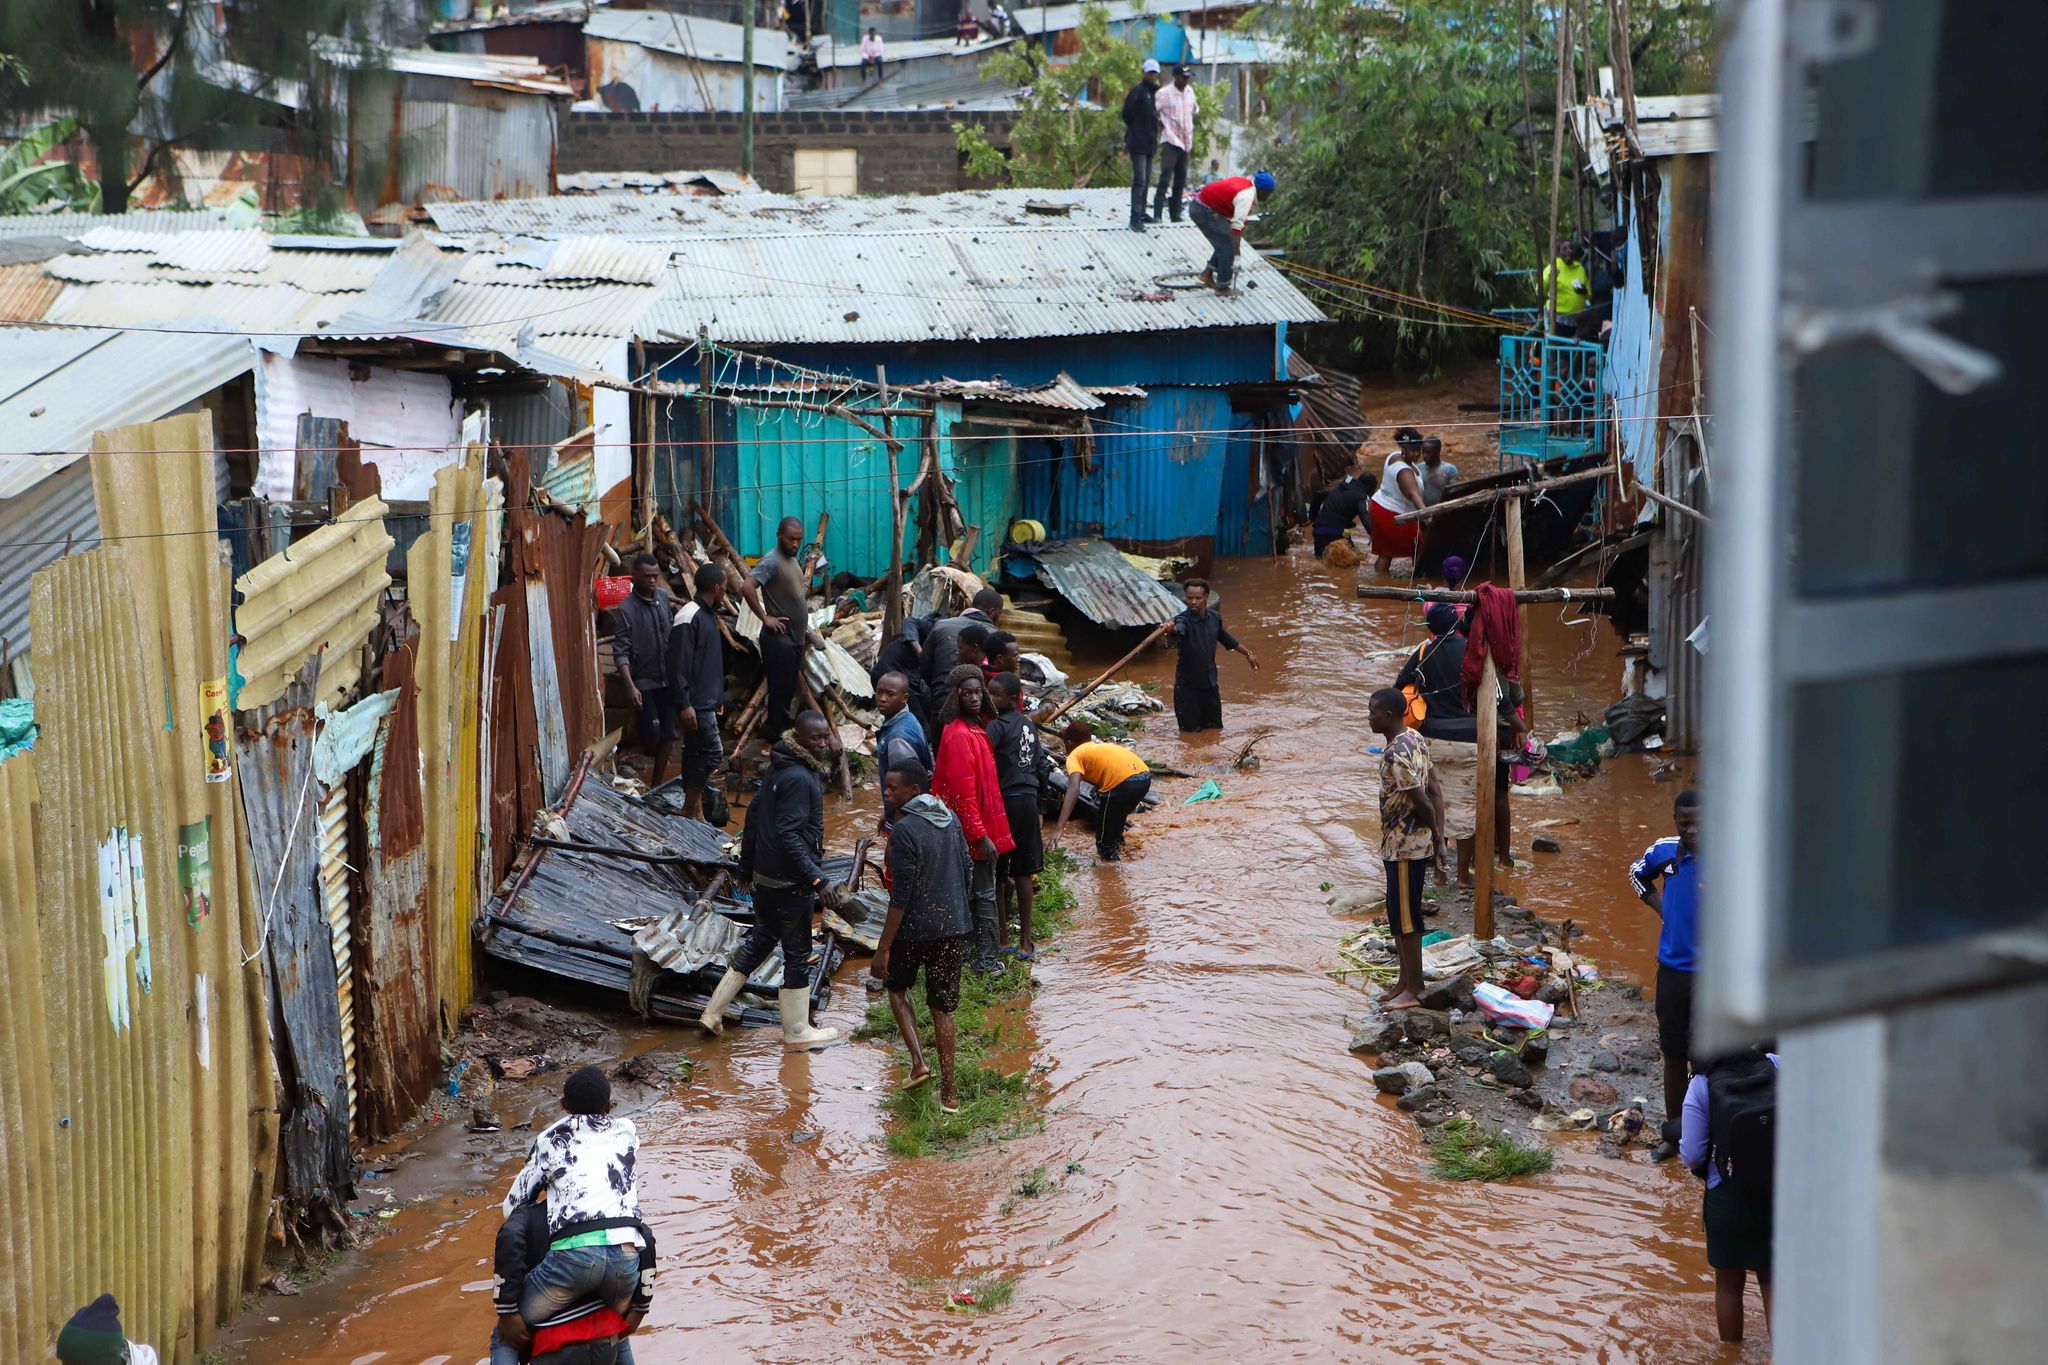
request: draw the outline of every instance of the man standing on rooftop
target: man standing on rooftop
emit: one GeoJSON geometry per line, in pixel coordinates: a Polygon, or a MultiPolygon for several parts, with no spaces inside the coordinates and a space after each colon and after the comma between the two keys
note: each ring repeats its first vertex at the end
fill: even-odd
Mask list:
{"type": "Polygon", "coordinates": [[[1124,145],[1132,167],[1130,225],[1131,231],[1144,232],[1146,219],[1146,195],[1160,139],[1160,116],[1156,103],[1162,68],[1156,60],[1146,59],[1143,65],[1141,79],[1126,95],[1121,113],[1125,129],[1124,145]]]}
{"type": "Polygon", "coordinates": [[[1155,105],[1161,125],[1158,174],[1150,221],[1157,222],[1170,211],[1171,222],[1181,221],[1198,100],[1190,79],[1190,69],[1185,65],[1174,68],[1172,85],[1157,90],[1155,105]]]}

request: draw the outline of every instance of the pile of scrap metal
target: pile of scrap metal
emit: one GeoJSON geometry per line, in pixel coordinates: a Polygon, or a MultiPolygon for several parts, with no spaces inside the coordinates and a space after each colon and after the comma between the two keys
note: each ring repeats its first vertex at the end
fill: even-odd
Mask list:
{"type": "MultiPolygon", "coordinates": [[[[522,864],[486,911],[477,934],[483,950],[497,959],[619,994],[641,1016],[672,1022],[693,1021],[702,1011],[753,916],[750,893],[736,885],[739,839],[704,823],[673,815],[613,789],[586,772],[570,789],[562,808],[539,815],[522,864]]],[[[840,914],[829,914],[814,954],[814,975],[826,984],[853,944],[872,951],[882,922],[872,892],[851,897],[840,914]]],[[[783,973],[779,947],[754,971],[731,1016],[748,1025],[779,1024],[774,998],[783,973]]],[[[854,860],[843,856],[826,860],[826,871],[843,881],[853,872],[854,860]]]]}

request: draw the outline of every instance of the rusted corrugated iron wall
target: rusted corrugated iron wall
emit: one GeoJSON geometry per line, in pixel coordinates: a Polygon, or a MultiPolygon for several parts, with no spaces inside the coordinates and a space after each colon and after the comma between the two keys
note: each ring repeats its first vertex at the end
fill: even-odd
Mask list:
{"type": "MultiPolygon", "coordinates": [[[[538,620],[531,584],[543,584],[556,687],[553,695],[560,712],[566,767],[572,770],[579,755],[604,735],[600,680],[596,656],[594,580],[606,529],[580,515],[569,516],[535,510],[530,496],[514,496],[507,490],[515,573],[529,584],[529,630],[538,620]]],[[[528,478],[525,452],[513,451],[507,457],[513,489],[523,489],[528,478]]],[[[549,790],[549,800],[559,799],[560,791],[549,790]]]]}
{"type": "Polygon", "coordinates": [[[267,707],[242,713],[236,735],[243,805],[254,886],[262,907],[261,935],[280,1032],[274,1043],[284,1104],[279,1144],[283,1167],[282,1190],[287,1220],[339,1228],[351,1183],[348,1112],[335,963],[320,873],[319,789],[313,775],[312,758],[316,727],[313,704],[321,671],[317,660],[310,660],[282,697],[267,707]]]}
{"type": "Polygon", "coordinates": [[[59,1312],[58,1248],[49,1244],[49,1231],[57,1227],[54,1139],[56,1132],[49,1067],[36,1063],[49,1055],[43,1004],[43,951],[35,848],[39,800],[34,753],[22,753],[0,765],[0,1021],[11,1059],[0,1067],[0,1169],[8,1172],[14,1187],[14,1213],[0,1229],[0,1358],[25,1361],[41,1359],[53,1313],[59,1312]]]}
{"type": "Polygon", "coordinates": [[[517,846],[544,801],[540,773],[538,724],[531,680],[531,654],[528,643],[524,584],[514,583],[496,591],[489,600],[494,619],[500,622],[495,649],[495,672],[492,689],[491,764],[491,887],[501,885],[516,856],[517,846]]]}
{"type": "Polygon", "coordinates": [[[192,1069],[181,1107],[192,1144],[189,1231],[195,1335],[205,1341],[258,1277],[275,1151],[274,1080],[263,969],[252,950],[259,931],[256,908],[244,895],[229,729],[228,666],[230,548],[213,536],[192,533],[214,527],[219,496],[212,417],[203,412],[96,434],[91,466],[102,532],[121,540],[139,570],[123,590],[141,605],[146,649],[154,648],[163,672],[169,711],[158,731],[165,741],[164,780],[152,795],[169,821],[175,869],[164,933],[184,941],[184,970],[175,978],[158,973],[159,986],[184,995],[192,1069]]]}
{"type": "Polygon", "coordinates": [[[8,1171],[16,1192],[51,1186],[56,1207],[48,1221],[6,1220],[10,1237],[27,1237],[46,1335],[69,1309],[104,1290],[118,1295],[129,1332],[166,1350],[172,1361],[190,1360],[196,1335],[193,1062],[198,1023],[186,929],[178,907],[176,829],[164,704],[166,677],[143,590],[148,563],[122,543],[58,560],[32,578],[31,598],[41,734],[35,756],[40,809],[35,825],[45,1049],[55,1130],[50,1169],[8,1171]]]}
{"type": "Polygon", "coordinates": [[[414,637],[384,656],[380,689],[398,689],[400,698],[380,729],[368,782],[366,906],[358,925],[356,1010],[359,1117],[362,1134],[373,1141],[394,1134],[417,1110],[431,1090],[439,1062],[434,959],[429,944],[428,860],[425,846],[415,663],[419,641],[414,637]]]}

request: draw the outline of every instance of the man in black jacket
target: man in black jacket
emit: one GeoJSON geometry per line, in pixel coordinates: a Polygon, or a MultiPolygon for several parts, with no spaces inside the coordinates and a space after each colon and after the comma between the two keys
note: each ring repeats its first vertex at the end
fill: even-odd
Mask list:
{"type": "Polygon", "coordinates": [[[677,724],[683,739],[680,773],[685,793],[684,816],[701,820],[705,790],[725,764],[719,716],[725,685],[724,656],[718,613],[728,590],[723,567],[707,562],[698,568],[694,577],[695,595],[676,613],[669,639],[669,675],[677,708],[677,724]]]}
{"type": "Polygon", "coordinates": [[[783,983],[778,998],[786,1047],[805,1049],[837,1040],[838,1030],[813,1028],[809,1021],[809,968],[813,914],[820,898],[835,906],[840,896],[823,869],[823,784],[830,767],[830,729],[822,714],[809,710],[800,713],[790,735],[772,746],[768,773],[747,812],[740,856],[740,875],[752,882],[755,917],[699,1021],[710,1033],[722,1033],[723,1013],[749,977],[779,942],[784,954],[783,983]]]}
{"type": "Polygon", "coordinates": [[[1015,672],[1003,671],[990,680],[988,690],[998,714],[986,729],[994,753],[999,787],[1015,848],[1000,858],[997,870],[997,945],[1008,952],[1006,923],[1010,907],[1014,905],[1018,923],[1017,958],[1029,964],[1035,957],[1033,921],[1036,875],[1043,870],[1043,842],[1041,798],[1043,775],[1051,764],[1034,724],[1022,709],[1022,684],[1015,672]]]}
{"type": "MultiPolygon", "coordinates": [[[[966,630],[976,627],[992,632],[1000,625],[1004,605],[1002,593],[994,589],[984,588],[975,593],[970,606],[958,615],[935,622],[924,634],[922,641],[922,669],[925,680],[933,693],[942,695],[946,678],[960,661],[959,639],[966,630]]],[[[920,716],[930,734],[937,732],[926,717],[920,716]]]]}
{"type": "Polygon", "coordinates": [[[889,906],[869,973],[887,986],[891,1011],[911,1059],[907,1090],[930,1080],[908,994],[921,968],[940,1061],[940,1106],[945,1113],[959,1112],[955,1075],[956,1035],[953,1013],[958,1007],[961,976],[972,931],[971,890],[973,864],[960,820],[946,803],[928,793],[930,774],[913,760],[902,760],[885,773],[884,798],[894,815],[887,851],[889,906]]]}
{"type": "MultiPolygon", "coordinates": [[[[489,1345],[489,1365],[521,1365],[530,1358],[533,1336],[518,1309],[526,1276],[538,1266],[551,1247],[546,1203],[533,1199],[507,1218],[497,1235],[494,1255],[496,1327],[489,1345]]],[[[637,1329],[650,1308],[656,1264],[655,1238],[644,1222],[635,1222],[640,1244],[640,1280],[625,1317],[629,1332],[637,1329]]],[[[537,1327],[552,1327],[588,1316],[606,1307],[596,1298],[574,1305],[537,1327]]],[[[630,1345],[623,1339],[617,1340],[616,1365],[634,1365],[630,1345]]]]}
{"type": "Polygon", "coordinates": [[[1155,102],[1161,79],[1161,66],[1155,59],[1145,59],[1141,79],[1126,96],[1121,113],[1125,128],[1125,145],[1132,167],[1130,228],[1133,232],[1143,232],[1147,221],[1146,198],[1159,141],[1160,121],[1155,102]]]}

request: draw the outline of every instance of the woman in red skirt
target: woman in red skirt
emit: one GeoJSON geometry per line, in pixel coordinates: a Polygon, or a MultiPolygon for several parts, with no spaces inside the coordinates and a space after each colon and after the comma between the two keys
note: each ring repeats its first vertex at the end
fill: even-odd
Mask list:
{"type": "Polygon", "coordinates": [[[1409,426],[1396,431],[1397,449],[1387,456],[1379,486],[1369,502],[1369,528],[1376,569],[1384,575],[1395,558],[1413,558],[1420,540],[1421,522],[1397,522],[1398,516],[1425,506],[1418,465],[1421,434],[1409,426]]]}

